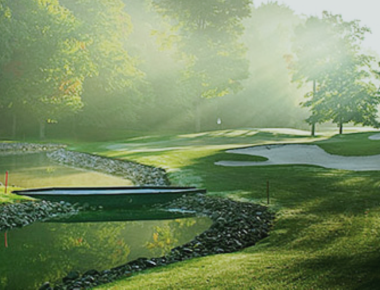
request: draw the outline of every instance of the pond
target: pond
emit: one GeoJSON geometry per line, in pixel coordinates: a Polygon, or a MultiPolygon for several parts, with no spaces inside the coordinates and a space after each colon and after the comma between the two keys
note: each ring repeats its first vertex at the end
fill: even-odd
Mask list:
{"type": "MultiPolygon", "coordinates": [[[[149,220],[149,213],[147,213],[144,220],[135,221],[71,222],[52,221],[35,223],[26,227],[5,232],[0,232],[3,240],[0,246],[0,289],[24,290],[29,289],[38,289],[45,281],[58,282],[71,271],[75,270],[82,273],[93,268],[99,271],[118,266],[141,257],[149,258],[162,256],[173,248],[189,241],[210,227],[211,219],[190,217],[165,220],[149,220]]],[[[105,215],[109,220],[111,215],[108,211],[105,215]]],[[[121,213],[119,212],[116,219],[121,219],[121,213]]],[[[143,218],[141,212],[138,218],[143,218]]]]}
{"type": "Polygon", "coordinates": [[[27,188],[31,188],[61,186],[124,186],[132,185],[132,181],[113,176],[96,172],[88,171],[60,165],[48,158],[45,153],[34,153],[32,154],[8,155],[0,156],[0,181],[4,183],[4,175],[6,171],[9,171],[9,184],[27,188]]]}
{"type": "MultiPolygon", "coordinates": [[[[191,213],[165,212],[157,210],[145,210],[81,212],[78,216],[73,216],[64,220],[53,220],[35,223],[28,226],[0,233],[0,289],[22,290],[37,289],[47,280],[54,284],[58,282],[71,271],[78,271],[82,273],[93,268],[100,271],[118,266],[141,257],[149,258],[162,256],[173,248],[186,243],[209,228],[213,222],[208,218],[193,217],[191,213]]],[[[47,158],[45,154],[32,154],[0,156],[0,174],[8,170],[10,174],[9,184],[27,188],[67,186],[120,186],[131,185],[131,181],[105,174],[87,171],[59,165],[47,158]]]]}

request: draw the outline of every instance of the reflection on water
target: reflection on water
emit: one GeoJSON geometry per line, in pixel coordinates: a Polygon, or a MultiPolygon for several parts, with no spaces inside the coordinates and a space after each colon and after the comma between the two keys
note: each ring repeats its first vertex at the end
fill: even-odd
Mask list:
{"type": "Polygon", "coordinates": [[[69,186],[124,186],[132,185],[131,181],[105,174],[83,170],[73,168],[59,165],[47,157],[45,153],[37,153],[35,154],[12,155],[4,156],[0,156],[0,181],[4,183],[3,176],[6,171],[9,171],[9,184],[27,188],[69,186]]]}
{"type": "Polygon", "coordinates": [[[177,246],[186,243],[211,226],[211,221],[206,218],[182,218],[184,219],[161,220],[102,222],[86,222],[64,223],[56,222],[36,223],[23,228],[0,233],[5,242],[0,244],[0,289],[37,289],[46,281],[54,282],[59,280],[72,270],[83,272],[90,269],[102,270],[111,268],[141,257],[151,258],[160,256],[177,246]]]}
{"type": "MultiPolygon", "coordinates": [[[[207,218],[186,217],[182,214],[174,213],[169,214],[158,211],[141,210],[124,212],[117,211],[89,212],[64,220],[36,223],[20,229],[14,229],[7,232],[0,232],[2,241],[0,245],[0,289],[18,290],[37,289],[46,281],[57,282],[73,270],[83,272],[94,268],[99,271],[115,267],[141,257],[149,258],[161,256],[173,248],[188,242],[211,226],[211,220],[207,218]]],[[[116,186],[131,185],[130,181],[108,175],[61,166],[48,159],[44,153],[36,154],[0,156],[0,182],[5,171],[10,171],[9,184],[14,184],[25,188],[68,186],[116,186]]]]}

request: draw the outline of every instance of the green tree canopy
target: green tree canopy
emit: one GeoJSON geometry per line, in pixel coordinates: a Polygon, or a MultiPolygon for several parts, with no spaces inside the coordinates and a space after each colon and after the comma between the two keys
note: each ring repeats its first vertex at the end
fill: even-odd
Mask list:
{"type": "Polygon", "coordinates": [[[174,30],[174,38],[182,59],[186,61],[186,68],[183,75],[183,85],[187,92],[194,99],[195,109],[196,131],[200,131],[200,98],[220,97],[238,91],[241,87],[241,81],[248,76],[248,62],[244,59],[245,47],[238,41],[244,29],[240,22],[250,14],[250,0],[244,0],[235,1],[229,0],[196,1],[176,0],[153,0],[154,6],[160,14],[170,21],[174,30]]]}
{"type": "Polygon", "coordinates": [[[84,86],[83,101],[85,105],[83,112],[76,121],[85,126],[92,124],[103,129],[112,125],[135,117],[133,108],[135,108],[136,99],[139,95],[137,88],[137,84],[141,82],[143,74],[137,67],[137,61],[127,52],[127,41],[132,29],[132,25],[129,14],[126,11],[127,8],[121,0],[112,1],[104,0],[95,1],[83,0],[62,0],[61,4],[72,12],[75,17],[80,21],[80,28],[81,34],[87,37],[89,44],[87,49],[95,69],[95,73],[85,79],[84,86]]]}
{"type": "Polygon", "coordinates": [[[337,124],[342,134],[344,123],[353,122],[359,124],[377,126],[376,116],[379,99],[375,86],[371,81],[371,57],[361,54],[361,42],[369,30],[365,27],[361,27],[358,21],[345,22],[340,15],[333,15],[324,11],[322,18],[312,17],[308,18],[304,24],[298,27],[293,45],[295,58],[292,64],[293,80],[303,84],[313,82],[313,89],[304,96],[309,99],[302,105],[311,109],[311,115],[306,121],[312,125],[312,135],[314,135],[314,124],[329,121],[337,124]]]}
{"type": "Polygon", "coordinates": [[[85,122],[98,122],[105,119],[103,115],[108,113],[113,117],[133,112],[128,98],[132,95],[137,95],[135,87],[142,74],[136,67],[136,62],[128,53],[124,45],[132,27],[128,14],[124,10],[125,6],[122,1],[110,1],[66,0],[22,0],[18,1],[4,0],[0,6],[0,32],[3,37],[0,43],[2,54],[0,60],[0,81],[1,95],[0,106],[10,109],[15,116],[26,112],[40,122],[40,136],[44,138],[46,122],[53,122],[79,111],[86,104],[91,113],[81,115],[85,122]]]}
{"type": "Polygon", "coordinates": [[[91,63],[88,52],[85,48],[86,41],[77,30],[79,24],[73,15],[67,10],[60,6],[58,1],[46,1],[28,0],[12,1],[4,0],[1,7],[3,14],[1,29],[8,35],[8,40],[2,44],[7,46],[7,56],[2,62],[0,73],[0,85],[2,93],[2,103],[11,108],[19,108],[37,118],[41,125],[41,137],[44,137],[44,125],[48,119],[56,119],[65,114],[79,110],[82,106],[81,97],[84,78],[92,72],[91,63]]]}

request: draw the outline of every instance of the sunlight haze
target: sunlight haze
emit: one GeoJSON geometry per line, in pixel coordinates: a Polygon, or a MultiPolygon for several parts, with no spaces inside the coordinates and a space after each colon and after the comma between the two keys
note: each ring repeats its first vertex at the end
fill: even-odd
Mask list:
{"type": "Polygon", "coordinates": [[[162,289],[244,289],[267,290],[307,289],[362,290],[380,289],[380,0],[0,0],[0,239],[0,290],[71,289],[119,290],[162,289]]]}
{"type": "MultiPolygon", "coordinates": [[[[319,1],[311,0],[279,0],[278,3],[287,5],[298,14],[309,16],[312,15],[321,17],[321,12],[325,10],[337,14],[342,14],[344,21],[360,20],[361,25],[365,25],[371,29],[372,33],[367,35],[364,41],[364,45],[370,49],[375,50],[377,54],[380,54],[380,20],[377,12],[380,10],[380,1],[376,0],[363,0],[359,1],[355,0],[348,1],[342,0],[317,0],[319,1]]],[[[256,0],[254,3],[256,7],[263,3],[274,2],[266,0],[256,0]]]]}

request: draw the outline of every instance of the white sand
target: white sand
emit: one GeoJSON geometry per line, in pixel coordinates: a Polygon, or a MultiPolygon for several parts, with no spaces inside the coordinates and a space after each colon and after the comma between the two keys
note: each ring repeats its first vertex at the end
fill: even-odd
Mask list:
{"type": "Polygon", "coordinates": [[[368,137],[368,139],[373,140],[380,140],[380,134],[374,134],[376,135],[372,135],[368,137]]]}
{"type": "Polygon", "coordinates": [[[257,166],[280,165],[313,165],[335,169],[341,169],[357,171],[363,171],[380,170],[380,155],[364,156],[357,156],[349,157],[329,154],[316,145],[285,144],[283,145],[275,145],[259,146],[248,148],[232,150],[226,151],[230,153],[252,155],[265,157],[269,160],[263,162],[241,161],[220,161],[215,163],[216,165],[236,167],[245,166],[257,166]]]}
{"type": "Polygon", "coordinates": [[[301,130],[297,129],[289,128],[267,128],[261,129],[263,128],[259,128],[257,129],[253,129],[262,132],[266,132],[276,134],[296,135],[299,136],[310,136],[310,131],[301,130]]]}

